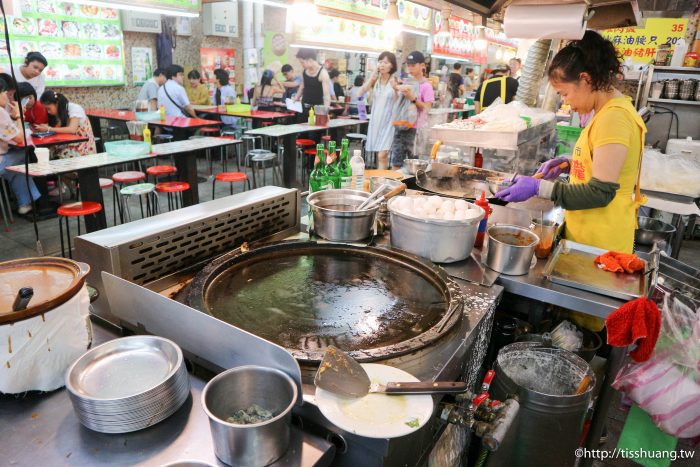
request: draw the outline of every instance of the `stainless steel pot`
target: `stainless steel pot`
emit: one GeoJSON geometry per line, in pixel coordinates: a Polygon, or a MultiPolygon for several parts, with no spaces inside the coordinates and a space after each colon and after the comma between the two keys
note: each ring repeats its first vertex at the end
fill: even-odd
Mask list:
{"type": "Polygon", "coordinates": [[[470,203],[470,209],[478,209],[482,213],[477,217],[466,221],[431,219],[421,219],[403,214],[392,207],[397,199],[392,199],[388,204],[391,222],[391,233],[390,237],[392,246],[440,263],[449,263],[463,260],[470,256],[475,241],[479,223],[485,214],[482,208],[470,203]]]}
{"type": "Polygon", "coordinates": [[[486,264],[489,268],[506,275],[523,275],[528,273],[536,247],[539,242],[539,237],[528,229],[519,226],[511,225],[493,225],[488,230],[488,250],[486,264]]]}
{"type": "Polygon", "coordinates": [[[220,460],[231,466],[258,466],[271,464],[284,455],[289,445],[291,425],[291,411],[298,397],[297,388],[293,380],[285,373],[276,369],[250,365],[230,369],[214,377],[205,387],[202,394],[202,405],[209,418],[215,453],[220,460]],[[244,410],[254,404],[272,412],[275,416],[270,420],[256,424],[242,425],[230,423],[225,420],[239,410],[244,410]]]}
{"type": "Polygon", "coordinates": [[[359,241],[370,237],[379,206],[361,211],[354,211],[369,196],[367,192],[345,189],[338,190],[325,190],[313,193],[307,199],[308,203],[313,215],[313,229],[319,236],[332,241],[346,242],[359,241]]]}
{"type": "Polygon", "coordinates": [[[673,226],[656,219],[645,217],[638,217],[638,227],[635,232],[635,242],[641,245],[652,245],[656,242],[664,241],[668,242],[677,229],[673,226]]]}
{"type": "MultiPolygon", "coordinates": [[[[402,184],[402,181],[386,177],[369,177],[369,192],[372,193],[382,185],[387,185],[381,196],[385,195],[395,188],[402,184]]],[[[390,219],[387,205],[388,201],[384,201],[379,206],[377,218],[378,233],[382,233],[380,229],[386,231],[390,229],[390,219]]]]}
{"type": "Polygon", "coordinates": [[[411,175],[415,175],[418,170],[426,170],[429,164],[429,160],[417,159],[404,159],[403,164],[406,169],[411,175]]]}

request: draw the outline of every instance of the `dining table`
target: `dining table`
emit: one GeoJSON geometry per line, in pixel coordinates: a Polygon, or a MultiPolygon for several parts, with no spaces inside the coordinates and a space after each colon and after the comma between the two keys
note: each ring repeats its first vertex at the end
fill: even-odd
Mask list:
{"type": "Polygon", "coordinates": [[[226,106],[194,106],[195,112],[203,114],[213,114],[221,116],[228,116],[248,119],[252,120],[253,128],[257,128],[261,126],[263,121],[278,121],[296,116],[296,112],[284,111],[276,111],[254,110],[246,112],[229,112],[226,108],[226,106]]]}
{"type": "MultiPolygon", "coordinates": [[[[150,153],[127,156],[116,155],[108,153],[101,153],[66,159],[51,160],[46,164],[32,163],[28,165],[28,173],[24,165],[6,167],[6,170],[22,174],[26,172],[35,179],[44,179],[49,176],[77,172],[81,196],[81,200],[98,202],[104,206],[103,194],[99,181],[99,169],[105,167],[119,165],[162,157],[173,157],[178,171],[177,180],[189,183],[190,189],[183,193],[183,206],[189,206],[199,203],[198,185],[196,161],[197,156],[207,149],[218,148],[240,143],[240,140],[218,137],[205,137],[195,139],[153,145],[150,153]]],[[[103,209],[94,216],[86,216],[85,221],[87,232],[99,230],[107,227],[105,213],[103,209]]]]}
{"type": "MultiPolygon", "coordinates": [[[[31,146],[48,148],[53,146],[77,143],[88,141],[88,137],[73,134],[61,133],[56,133],[52,135],[40,137],[35,136],[32,134],[27,133],[26,137],[27,145],[31,146]]],[[[25,148],[25,142],[16,142],[11,145],[20,148],[25,148]]]]}
{"type": "Polygon", "coordinates": [[[369,122],[366,120],[360,120],[348,118],[338,118],[329,120],[327,125],[322,126],[305,123],[285,125],[273,125],[262,128],[253,129],[245,132],[246,135],[262,136],[271,138],[275,138],[284,146],[283,171],[283,182],[285,187],[292,188],[298,188],[301,186],[297,176],[297,165],[296,140],[302,137],[301,134],[318,133],[323,132],[328,134],[338,142],[341,130],[354,127],[359,131],[362,126],[369,122]]]}
{"type": "MultiPolygon", "coordinates": [[[[205,127],[218,126],[222,125],[221,121],[196,118],[166,116],[164,120],[159,119],[143,120],[149,124],[157,127],[166,128],[171,130],[175,141],[179,141],[187,139],[191,135],[193,130],[205,127]]],[[[91,123],[94,135],[101,135],[101,126],[100,119],[104,119],[125,122],[138,120],[135,112],[126,110],[88,108],[86,113],[91,123]]]]}

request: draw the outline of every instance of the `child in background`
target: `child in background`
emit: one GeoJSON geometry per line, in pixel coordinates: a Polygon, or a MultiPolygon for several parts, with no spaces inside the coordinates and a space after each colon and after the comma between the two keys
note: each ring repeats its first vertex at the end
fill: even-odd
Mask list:
{"type": "Polygon", "coordinates": [[[20,106],[24,113],[24,118],[25,122],[29,123],[32,130],[35,130],[37,125],[44,125],[48,124],[48,114],[46,110],[38,100],[34,87],[28,82],[18,83],[17,91],[17,95],[20,102],[20,106]]]}

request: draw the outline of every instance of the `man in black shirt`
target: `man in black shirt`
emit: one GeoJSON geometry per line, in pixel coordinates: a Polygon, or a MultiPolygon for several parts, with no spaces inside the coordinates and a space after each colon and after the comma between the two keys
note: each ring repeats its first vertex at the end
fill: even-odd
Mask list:
{"type": "Polygon", "coordinates": [[[510,70],[508,66],[502,66],[494,71],[493,77],[480,84],[475,93],[475,107],[476,113],[480,113],[482,109],[492,104],[496,99],[500,97],[502,102],[506,104],[512,101],[517,93],[519,83],[517,80],[509,76],[510,70]]]}
{"type": "Polygon", "coordinates": [[[339,78],[340,72],[336,69],[331,69],[328,73],[333,86],[333,94],[338,101],[342,101],[345,94],[342,86],[339,82],[339,78]]]}

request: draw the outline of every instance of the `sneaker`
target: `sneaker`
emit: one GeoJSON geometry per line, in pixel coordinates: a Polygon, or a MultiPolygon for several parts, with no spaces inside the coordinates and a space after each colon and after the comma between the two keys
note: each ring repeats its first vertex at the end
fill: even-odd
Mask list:
{"type": "Polygon", "coordinates": [[[32,206],[31,204],[27,204],[18,207],[18,214],[20,215],[24,215],[28,213],[32,210],[32,206]]]}

